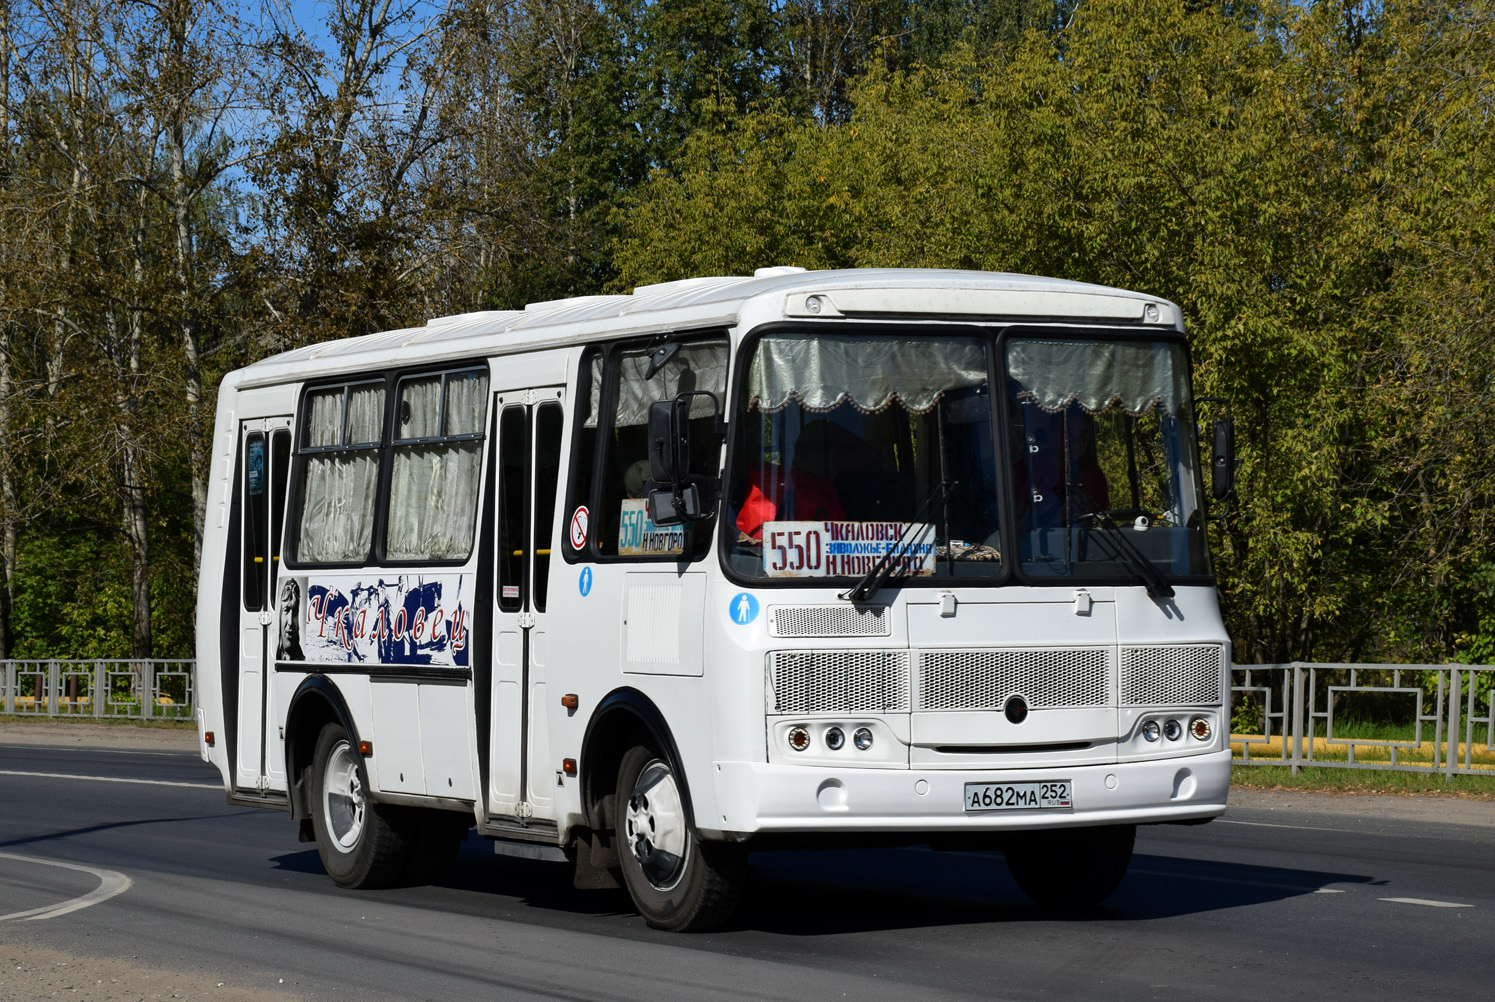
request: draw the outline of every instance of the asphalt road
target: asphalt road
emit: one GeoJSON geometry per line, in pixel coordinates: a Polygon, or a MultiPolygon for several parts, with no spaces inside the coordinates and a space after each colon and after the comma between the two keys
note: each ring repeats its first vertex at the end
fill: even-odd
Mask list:
{"type": "Polygon", "coordinates": [[[226,806],[214,772],[193,755],[0,745],[0,916],[41,913],[88,894],[114,896],[51,918],[0,918],[0,944],[33,943],[83,956],[111,956],[305,998],[396,999],[1072,999],[1186,999],[1489,998],[1495,967],[1495,826],[1243,808],[1208,826],[1142,828],[1131,873],[1107,906],[1079,920],[1048,914],[1025,901],[997,853],[938,853],[917,849],[755,854],[753,890],[735,927],[701,937],[660,933],[646,927],[619,892],[574,892],[563,867],[496,856],[485,840],[470,838],[450,879],[440,886],[353,893],[335,888],[284,814],[226,806]]]}

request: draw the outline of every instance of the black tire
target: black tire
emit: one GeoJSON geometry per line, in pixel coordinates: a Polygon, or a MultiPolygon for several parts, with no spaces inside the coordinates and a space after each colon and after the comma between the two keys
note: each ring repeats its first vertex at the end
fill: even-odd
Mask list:
{"type": "Polygon", "coordinates": [[[413,809],[413,843],[402,878],[402,883],[417,885],[439,883],[447,876],[473,823],[470,815],[436,809],[413,809]]]}
{"type": "Polygon", "coordinates": [[[637,746],[628,751],[620,762],[616,803],[615,834],[622,879],[642,917],[653,927],[671,931],[692,932],[716,929],[730,918],[741,896],[747,878],[746,855],[738,846],[701,842],[689,821],[689,812],[674,763],[650,747],[637,746]]]}
{"type": "Polygon", "coordinates": [[[1022,833],[1013,837],[1003,848],[1010,872],[1024,893],[1039,905],[1060,910],[1078,910],[1094,907],[1111,895],[1125,877],[1132,855],[1136,829],[1134,825],[1068,828],[1022,833]]]}
{"type": "Polygon", "coordinates": [[[361,889],[390,886],[401,880],[411,853],[415,832],[412,813],[401,808],[374,803],[363,784],[355,747],[341,725],[332,722],[324,727],[318,738],[311,769],[311,814],[319,855],[328,874],[341,887],[361,889]]]}

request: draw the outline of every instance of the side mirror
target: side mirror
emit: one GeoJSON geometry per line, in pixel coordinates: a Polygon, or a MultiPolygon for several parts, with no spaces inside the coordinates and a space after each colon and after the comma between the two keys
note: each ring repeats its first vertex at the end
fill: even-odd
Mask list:
{"type": "Polygon", "coordinates": [[[1211,490],[1214,500],[1225,501],[1230,497],[1234,486],[1235,460],[1233,422],[1228,418],[1213,421],[1213,441],[1211,467],[1211,490]]]}
{"type": "Polygon", "coordinates": [[[656,526],[675,525],[704,518],[704,511],[699,488],[695,483],[679,484],[674,490],[656,490],[649,493],[647,499],[648,518],[656,526]]]}
{"type": "Polygon", "coordinates": [[[650,479],[663,486],[673,486],[686,478],[689,453],[689,398],[678,398],[650,403],[648,413],[648,451],[650,470],[650,479]]]}

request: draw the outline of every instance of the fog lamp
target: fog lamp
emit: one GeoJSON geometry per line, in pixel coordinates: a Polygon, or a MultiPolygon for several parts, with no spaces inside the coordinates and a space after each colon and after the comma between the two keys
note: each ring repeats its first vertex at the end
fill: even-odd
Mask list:
{"type": "Polygon", "coordinates": [[[1160,724],[1154,720],[1148,720],[1143,725],[1141,729],[1142,736],[1149,742],[1155,742],[1159,740],[1161,732],[1160,724]]]}
{"type": "Polygon", "coordinates": [[[787,733],[787,740],[791,748],[796,751],[803,751],[809,747],[810,743],[810,736],[809,732],[805,727],[799,726],[794,726],[787,733]]]}
{"type": "Polygon", "coordinates": [[[1212,726],[1209,719],[1201,716],[1193,718],[1190,724],[1189,729],[1193,737],[1201,741],[1208,741],[1212,735],[1212,726]]]}

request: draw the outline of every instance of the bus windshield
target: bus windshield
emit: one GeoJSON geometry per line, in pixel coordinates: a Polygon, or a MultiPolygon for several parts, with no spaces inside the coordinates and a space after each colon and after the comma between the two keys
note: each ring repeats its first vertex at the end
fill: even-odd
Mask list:
{"type": "Polygon", "coordinates": [[[1186,353],[1180,342],[1013,337],[1005,345],[1006,392],[1018,562],[1023,575],[1039,579],[1071,576],[1147,583],[1147,563],[1167,577],[1198,577],[1209,573],[1196,435],[1188,386],[1186,353]]]}
{"type": "Polygon", "coordinates": [[[1147,579],[1207,574],[1201,498],[1183,347],[1175,342],[1011,337],[1005,343],[999,394],[991,383],[993,340],[981,337],[880,334],[770,334],[751,346],[737,412],[734,462],[726,486],[728,559],[734,572],[748,579],[853,582],[884,560],[891,578],[995,580],[1014,568],[1022,577],[1147,583],[1147,579]],[[1006,439],[998,430],[998,410],[1006,411],[1006,439]]]}

